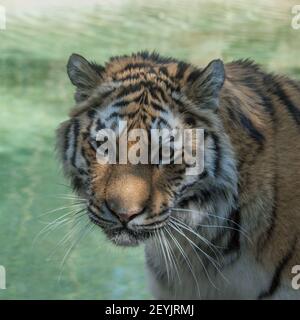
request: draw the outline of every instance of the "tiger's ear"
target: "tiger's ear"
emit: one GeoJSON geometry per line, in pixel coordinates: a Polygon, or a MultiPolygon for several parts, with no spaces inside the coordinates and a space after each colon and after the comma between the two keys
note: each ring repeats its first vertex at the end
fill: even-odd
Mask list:
{"type": "Polygon", "coordinates": [[[204,69],[195,71],[191,73],[187,80],[188,81],[187,96],[194,101],[195,99],[197,103],[202,108],[208,108],[212,110],[216,110],[219,105],[219,95],[225,80],[225,71],[223,62],[219,59],[210,62],[204,69]]]}
{"type": "Polygon", "coordinates": [[[88,62],[86,59],[79,55],[73,53],[70,57],[67,64],[67,72],[70,79],[72,83],[77,89],[75,95],[75,99],[78,103],[83,100],[89,96],[94,88],[99,84],[100,84],[102,80],[102,76],[101,76],[104,71],[103,67],[93,63],[88,62]]]}

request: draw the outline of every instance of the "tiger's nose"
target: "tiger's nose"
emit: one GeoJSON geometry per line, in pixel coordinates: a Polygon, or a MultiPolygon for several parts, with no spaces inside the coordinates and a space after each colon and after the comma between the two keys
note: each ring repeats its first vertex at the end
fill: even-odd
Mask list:
{"type": "Polygon", "coordinates": [[[106,201],[106,205],[111,212],[118,217],[121,222],[123,223],[127,223],[131,220],[138,215],[143,213],[146,207],[142,206],[136,206],[129,208],[123,207],[119,200],[117,199],[111,199],[108,201],[106,201]]]}
{"type": "Polygon", "coordinates": [[[128,222],[136,216],[144,212],[150,198],[151,186],[151,170],[146,166],[118,165],[113,168],[106,187],[105,199],[107,208],[124,223],[128,222]]]}

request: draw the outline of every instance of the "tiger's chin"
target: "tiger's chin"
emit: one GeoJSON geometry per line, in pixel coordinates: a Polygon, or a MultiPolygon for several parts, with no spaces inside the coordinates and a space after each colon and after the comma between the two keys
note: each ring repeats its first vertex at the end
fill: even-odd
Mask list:
{"type": "Polygon", "coordinates": [[[151,237],[150,233],[146,232],[137,232],[139,233],[130,230],[126,228],[119,228],[121,229],[113,230],[104,230],[105,233],[108,239],[114,244],[118,246],[129,247],[134,247],[144,243],[145,241],[151,237]]]}

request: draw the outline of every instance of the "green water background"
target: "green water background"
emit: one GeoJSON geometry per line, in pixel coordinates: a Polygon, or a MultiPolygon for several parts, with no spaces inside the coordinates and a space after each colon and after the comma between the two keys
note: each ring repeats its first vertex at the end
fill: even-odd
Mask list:
{"type": "Polygon", "coordinates": [[[226,61],[249,57],[264,65],[265,69],[288,74],[300,80],[300,30],[294,30],[291,26],[292,15],[291,8],[298,1],[249,1],[152,1],[114,0],[85,3],[67,7],[64,0],[52,5],[48,0],[44,6],[32,5],[32,1],[19,1],[19,5],[13,5],[8,1],[0,1],[6,8],[7,19],[5,30],[0,30],[0,213],[0,265],[5,266],[7,274],[7,290],[0,290],[0,299],[140,299],[151,298],[146,285],[143,248],[127,249],[116,248],[106,241],[99,231],[95,230],[79,243],[61,269],[61,263],[70,243],[60,247],[51,255],[60,239],[68,232],[68,227],[58,229],[45,237],[40,237],[33,245],[33,240],[46,223],[68,211],[68,209],[44,215],[48,210],[71,205],[71,200],[58,198],[70,194],[60,170],[54,154],[54,132],[59,123],[66,119],[68,110],[73,106],[73,89],[66,75],[65,65],[70,53],[76,52],[101,64],[111,56],[147,49],[202,65],[217,57],[226,61]]]}

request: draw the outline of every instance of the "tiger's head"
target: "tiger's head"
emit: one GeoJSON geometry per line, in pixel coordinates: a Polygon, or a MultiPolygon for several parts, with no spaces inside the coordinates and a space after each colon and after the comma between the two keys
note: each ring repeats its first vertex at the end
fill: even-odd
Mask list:
{"type": "MultiPolygon", "coordinates": [[[[119,245],[135,245],[151,236],[157,229],[166,227],[171,216],[177,216],[190,225],[196,224],[201,220],[201,215],[190,210],[184,213],[179,210],[184,207],[187,200],[201,193],[207,197],[212,188],[216,194],[228,193],[230,199],[230,190],[236,187],[233,182],[235,170],[228,138],[224,133],[222,122],[219,115],[220,93],[225,80],[225,70],[221,60],[214,60],[203,69],[169,58],[163,58],[155,53],[143,52],[129,56],[114,57],[104,66],[89,62],[80,55],[72,54],[67,65],[67,73],[72,83],[76,88],[75,97],[76,105],[70,114],[70,118],[61,124],[57,131],[57,145],[65,173],[71,180],[72,186],[79,196],[86,199],[87,213],[91,221],[102,228],[110,240],[119,245]],[[187,175],[188,164],[184,161],[177,163],[171,161],[167,164],[161,163],[98,163],[97,158],[97,148],[101,147],[101,142],[96,140],[99,130],[108,129],[116,133],[116,145],[121,144],[120,121],[126,122],[128,130],[143,129],[147,134],[152,129],[191,129],[200,128],[204,129],[204,168],[199,174],[187,175]]],[[[135,143],[126,141],[128,149],[135,147],[135,143]]],[[[146,139],[150,139],[150,134],[146,135],[146,139]]]]}

